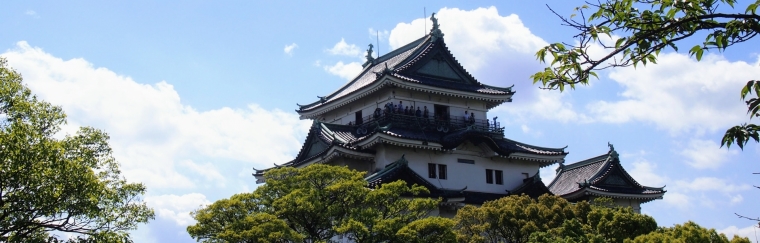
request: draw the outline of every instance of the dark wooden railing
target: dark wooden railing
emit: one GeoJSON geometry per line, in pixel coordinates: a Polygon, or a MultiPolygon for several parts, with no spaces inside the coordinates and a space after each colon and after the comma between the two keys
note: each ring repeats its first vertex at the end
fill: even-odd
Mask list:
{"type": "Polygon", "coordinates": [[[429,114],[426,118],[424,114],[414,115],[384,111],[375,112],[370,115],[362,117],[362,120],[350,124],[366,130],[375,128],[370,126],[378,126],[382,127],[391,124],[394,126],[399,126],[411,128],[417,128],[425,130],[435,130],[443,132],[455,131],[468,128],[480,131],[498,134],[503,136],[504,128],[500,127],[500,123],[486,119],[479,119],[461,116],[449,116],[429,114]]]}

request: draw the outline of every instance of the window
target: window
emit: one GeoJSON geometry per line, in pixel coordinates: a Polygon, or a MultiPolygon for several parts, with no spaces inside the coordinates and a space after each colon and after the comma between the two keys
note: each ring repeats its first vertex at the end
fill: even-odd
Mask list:
{"type": "Polygon", "coordinates": [[[495,184],[502,185],[503,185],[503,172],[502,170],[498,170],[486,169],[486,183],[489,184],[494,184],[495,180],[495,184]]]}
{"type": "Polygon", "coordinates": [[[503,171],[499,170],[495,170],[495,180],[496,184],[501,185],[503,185],[503,171]]]}
{"type": "Polygon", "coordinates": [[[447,165],[443,164],[438,164],[438,173],[439,179],[447,179],[447,165]]]}
{"type": "Polygon", "coordinates": [[[355,125],[361,125],[363,122],[362,111],[360,110],[355,113],[355,125]]]}
{"type": "Polygon", "coordinates": [[[443,164],[441,164],[429,163],[428,166],[429,178],[433,178],[442,179],[444,180],[447,179],[447,165],[443,164]]]}
{"type": "Polygon", "coordinates": [[[434,117],[439,120],[448,120],[449,118],[449,108],[448,106],[440,105],[434,105],[434,117]]]}
{"type": "Polygon", "coordinates": [[[474,160],[464,159],[458,159],[458,163],[473,164],[475,164],[475,161],[474,160]]]}

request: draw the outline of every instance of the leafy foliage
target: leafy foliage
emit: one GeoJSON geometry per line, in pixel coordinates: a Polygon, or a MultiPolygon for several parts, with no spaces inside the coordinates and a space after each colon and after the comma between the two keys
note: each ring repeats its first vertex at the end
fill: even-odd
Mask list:
{"type": "Polygon", "coordinates": [[[328,242],[338,236],[345,237],[355,242],[388,242],[400,239],[416,240],[442,236],[446,225],[454,224],[444,219],[424,218],[437,206],[438,200],[423,198],[406,198],[428,192],[421,186],[408,186],[402,181],[387,183],[378,188],[368,188],[363,173],[351,170],[345,167],[316,164],[299,169],[290,167],[278,168],[267,171],[264,175],[266,183],[252,193],[244,193],[235,195],[229,199],[223,199],[196,211],[192,214],[198,223],[188,227],[188,231],[193,238],[205,242],[284,242],[301,241],[328,242]]]}
{"type": "Polygon", "coordinates": [[[445,243],[452,242],[456,242],[456,236],[452,229],[456,223],[453,220],[439,217],[430,217],[414,221],[405,226],[396,234],[400,242],[420,243],[433,242],[445,243]]]}
{"type": "Polygon", "coordinates": [[[54,137],[66,119],[62,109],[37,99],[23,83],[20,74],[8,67],[5,59],[0,59],[0,242],[23,242],[64,241],[49,235],[51,231],[74,233],[78,236],[68,242],[121,242],[130,241],[127,231],[135,229],[139,223],[144,223],[153,218],[155,213],[138,197],[145,193],[145,186],[137,183],[129,183],[120,176],[118,164],[113,157],[106,133],[90,127],[81,128],[76,134],[59,139],[54,137]]]}
{"type": "MultiPolygon", "coordinates": [[[[567,18],[558,15],[566,26],[576,29],[579,33],[574,36],[578,44],[553,43],[538,51],[535,56],[542,62],[546,62],[547,55],[551,57],[550,66],[531,76],[534,83],[541,83],[544,89],[556,89],[563,91],[568,86],[573,89],[577,84],[588,84],[591,76],[597,77],[596,71],[608,68],[644,65],[649,63],[656,64],[658,54],[663,50],[669,48],[678,52],[678,43],[689,38],[696,38],[700,32],[706,36],[702,44],[696,45],[689,49],[689,54],[700,60],[706,50],[723,51],[735,44],[745,42],[757,36],[760,31],[760,17],[757,13],[760,0],[748,4],[743,12],[725,13],[718,10],[734,9],[737,0],[608,0],[584,5],[575,9],[582,18],[576,19],[574,14],[567,18]],[[601,46],[608,53],[600,57],[590,55],[588,50],[594,46],[601,46]],[[613,39],[614,45],[605,39],[613,39]],[[588,17],[586,11],[592,11],[588,17]]],[[[760,142],[758,125],[753,124],[746,124],[732,127],[726,132],[721,145],[729,146],[735,142],[742,149],[750,139],[760,142]]],[[[760,81],[752,80],[741,91],[741,99],[746,101],[750,118],[757,117],[760,103],[760,81]],[[754,92],[755,98],[747,97],[754,92]]]]}
{"type": "Polygon", "coordinates": [[[612,207],[609,199],[598,199],[594,205],[584,202],[572,204],[560,197],[556,196],[544,195],[535,200],[525,195],[511,196],[484,203],[482,207],[466,206],[459,211],[456,217],[455,231],[460,242],[498,242],[502,241],[511,242],[622,242],[627,239],[651,232],[656,229],[656,223],[653,218],[633,212],[630,208],[612,207]]]}
{"type": "Polygon", "coordinates": [[[671,228],[661,228],[648,234],[639,236],[632,240],[626,240],[625,243],[657,243],[661,242],[680,243],[750,243],[750,240],[747,238],[735,236],[729,241],[727,237],[722,233],[718,233],[713,229],[706,229],[690,221],[682,225],[678,225],[678,224],[671,228]]]}

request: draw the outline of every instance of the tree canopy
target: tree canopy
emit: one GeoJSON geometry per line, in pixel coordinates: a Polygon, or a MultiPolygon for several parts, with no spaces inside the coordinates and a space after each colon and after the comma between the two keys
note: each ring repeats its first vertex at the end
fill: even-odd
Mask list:
{"type": "Polygon", "coordinates": [[[192,237],[201,242],[291,242],[298,241],[329,242],[337,237],[344,237],[356,242],[377,242],[410,241],[427,241],[424,239],[453,239],[451,231],[447,234],[438,232],[454,223],[450,219],[426,217],[437,207],[439,200],[427,198],[408,198],[412,196],[428,193],[425,188],[417,185],[409,186],[403,181],[386,183],[377,188],[369,188],[364,178],[364,173],[351,170],[345,167],[317,164],[301,168],[288,167],[271,169],[264,174],[266,183],[251,193],[241,193],[199,209],[192,213],[197,223],[186,228],[192,237]]]}
{"type": "Polygon", "coordinates": [[[119,165],[113,157],[108,135],[102,131],[89,127],[83,127],[75,134],[56,139],[61,126],[67,119],[61,108],[40,100],[23,84],[21,75],[9,67],[5,59],[0,57],[0,242],[70,241],[85,242],[119,242],[130,241],[128,230],[136,229],[138,224],[147,222],[154,217],[154,213],[140,198],[146,188],[140,183],[128,183],[120,174],[119,165]],[[51,232],[75,233],[76,237],[69,240],[56,238],[51,232]]]}
{"type": "Polygon", "coordinates": [[[722,233],[718,233],[713,229],[707,229],[700,226],[693,222],[690,221],[682,225],[677,224],[673,227],[661,228],[648,234],[639,236],[634,239],[624,241],[627,243],[658,243],[662,242],[677,243],[750,243],[751,241],[747,238],[735,236],[729,241],[727,237],[722,233]]]}
{"type": "Polygon", "coordinates": [[[609,199],[599,199],[593,204],[584,201],[573,204],[558,196],[548,195],[542,195],[537,199],[533,199],[526,195],[517,196],[515,195],[484,203],[481,207],[466,206],[457,213],[455,231],[460,242],[497,242],[505,240],[511,242],[622,242],[626,239],[632,239],[640,235],[654,231],[657,227],[655,220],[651,217],[633,212],[629,207],[614,207],[609,199]]]}
{"type": "MultiPolygon", "coordinates": [[[[667,239],[660,242],[686,242],[706,234],[709,239],[727,239],[724,235],[718,234],[712,229],[704,229],[691,222],[684,224],[689,228],[659,228],[652,217],[634,212],[630,207],[615,206],[612,199],[598,198],[592,203],[585,202],[571,203],[559,196],[545,195],[535,199],[525,195],[513,195],[486,202],[480,206],[467,205],[459,209],[454,219],[431,216],[439,204],[439,200],[427,198],[425,188],[417,185],[409,186],[403,181],[387,182],[376,188],[368,188],[363,173],[338,166],[317,164],[301,168],[284,167],[270,170],[264,174],[266,184],[249,193],[242,193],[201,208],[191,214],[198,222],[186,229],[192,237],[200,242],[332,242],[346,239],[355,242],[510,242],[518,243],[581,242],[607,243],[646,242],[650,239],[667,239]]],[[[731,243],[748,242],[747,238],[736,237],[731,243]]]]}
{"type": "MultiPolygon", "coordinates": [[[[579,32],[574,36],[576,43],[553,43],[539,50],[536,55],[541,62],[546,62],[546,58],[550,57],[550,66],[532,76],[533,82],[542,84],[543,88],[563,90],[568,86],[573,89],[577,84],[588,84],[591,76],[597,77],[596,71],[612,67],[620,67],[656,64],[658,55],[662,50],[669,49],[678,51],[680,44],[689,39],[706,36],[703,42],[690,48],[688,52],[700,61],[705,51],[713,50],[722,51],[736,44],[749,41],[760,33],[760,16],[757,11],[760,1],[751,2],[742,9],[734,11],[737,1],[733,0],[607,0],[589,2],[585,5],[576,8],[577,13],[567,17],[559,16],[565,26],[575,29],[579,32]],[[601,46],[607,52],[600,57],[591,55],[588,50],[595,46],[601,46]],[[614,44],[606,41],[604,37],[613,39],[614,44]]],[[[760,125],[749,123],[744,123],[729,128],[722,139],[721,146],[730,147],[733,143],[742,148],[751,140],[760,141],[760,125]]],[[[747,104],[749,119],[760,116],[760,80],[749,80],[744,87],[737,87],[738,95],[747,104]]]]}

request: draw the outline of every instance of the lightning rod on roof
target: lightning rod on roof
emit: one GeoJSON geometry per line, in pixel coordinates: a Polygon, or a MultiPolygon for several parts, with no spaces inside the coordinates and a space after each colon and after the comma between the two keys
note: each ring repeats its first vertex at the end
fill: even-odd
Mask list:
{"type": "Polygon", "coordinates": [[[377,57],[379,58],[381,54],[380,50],[379,41],[379,29],[375,31],[377,31],[376,37],[377,49],[377,57]]]}
{"type": "Polygon", "coordinates": [[[423,21],[424,23],[423,36],[425,36],[427,31],[426,26],[426,20],[425,20],[427,15],[426,14],[426,9],[427,8],[423,7],[423,21]]]}

